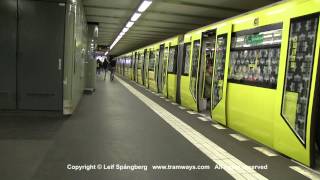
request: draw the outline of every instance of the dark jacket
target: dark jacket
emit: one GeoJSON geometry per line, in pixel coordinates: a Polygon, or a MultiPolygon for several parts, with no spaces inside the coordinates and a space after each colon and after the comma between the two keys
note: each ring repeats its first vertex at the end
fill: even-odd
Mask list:
{"type": "Polygon", "coordinates": [[[103,64],[103,68],[106,69],[107,69],[108,65],[108,64],[107,60],[104,60],[103,64]]]}
{"type": "Polygon", "coordinates": [[[115,67],[116,65],[116,60],[112,59],[111,61],[110,59],[109,66],[111,67],[115,67]]]}

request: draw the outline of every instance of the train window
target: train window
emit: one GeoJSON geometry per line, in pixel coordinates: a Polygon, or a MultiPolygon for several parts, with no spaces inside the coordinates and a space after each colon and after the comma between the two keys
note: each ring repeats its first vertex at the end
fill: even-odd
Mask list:
{"type": "Polygon", "coordinates": [[[137,53],[136,57],[137,69],[140,69],[141,68],[140,64],[140,60],[141,54],[139,53],[137,53]]]}
{"type": "Polygon", "coordinates": [[[159,49],[158,49],[154,51],[155,59],[154,63],[155,61],[155,68],[154,68],[156,73],[154,73],[154,79],[157,80],[157,75],[159,68],[159,57],[160,53],[159,55],[159,49]]]}
{"type": "Polygon", "coordinates": [[[146,70],[148,65],[149,57],[149,51],[147,50],[145,50],[144,55],[145,56],[144,63],[144,69],[146,70]]]}
{"type": "Polygon", "coordinates": [[[222,34],[224,35],[218,35],[217,40],[216,55],[214,68],[213,75],[213,94],[212,105],[213,109],[221,100],[223,95],[223,87],[224,73],[226,56],[227,44],[227,34],[222,34]]]}
{"type": "Polygon", "coordinates": [[[129,74],[129,69],[131,65],[131,58],[132,57],[128,56],[126,58],[126,70],[127,76],[129,76],[128,72],[129,74]]]}
{"type": "Polygon", "coordinates": [[[134,59],[133,55],[131,56],[130,57],[131,61],[130,62],[130,66],[133,70],[134,64],[134,59]]]}
{"type": "Polygon", "coordinates": [[[162,86],[163,88],[166,83],[167,67],[168,61],[169,51],[169,47],[165,47],[164,50],[164,56],[163,63],[162,74],[163,72],[162,81],[162,86]]]}
{"type": "Polygon", "coordinates": [[[184,51],[183,66],[183,70],[182,75],[187,76],[188,76],[189,72],[190,62],[191,46],[191,43],[188,43],[184,44],[184,51]]]}
{"type": "Polygon", "coordinates": [[[149,63],[148,67],[149,71],[154,71],[155,56],[154,52],[152,51],[150,51],[149,55],[150,53],[149,58],[149,63]]]}
{"type": "Polygon", "coordinates": [[[172,46],[171,48],[170,46],[169,52],[168,67],[168,73],[171,74],[176,74],[177,70],[177,53],[178,47],[176,46],[172,46]]]}
{"type": "Polygon", "coordinates": [[[228,81],[231,82],[255,86],[276,89],[277,84],[278,70],[280,56],[280,52],[282,28],[282,24],[276,24],[272,25],[261,27],[254,29],[241,32],[234,33],[232,39],[232,46],[230,56],[230,69],[229,74],[228,81]]]}
{"type": "Polygon", "coordinates": [[[288,46],[285,78],[283,99],[282,104],[282,114],[284,118],[302,142],[305,143],[306,137],[306,130],[308,110],[312,77],[312,71],[314,63],[314,59],[316,42],[316,35],[318,27],[318,16],[311,15],[297,18],[291,20],[290,25],[289,43],[288,46]]]}
{"type": "Polygon", "coordinates": [[[138,58],[138,69],[142,69],[143,64],[144,54],[143,53],[139,53],[138,58]]]}
{"type": "Polygon", "coordinates": [[[192,94],[195,99],[196,99],[196,91],[197,85],[196,87],[197,81],[196,83],[197,79],[198,65],[200,53],[200,40],[195,40],[193,43],[192,61],[191,71],[190,82],[190,87],[189,87],[192,94]]]}

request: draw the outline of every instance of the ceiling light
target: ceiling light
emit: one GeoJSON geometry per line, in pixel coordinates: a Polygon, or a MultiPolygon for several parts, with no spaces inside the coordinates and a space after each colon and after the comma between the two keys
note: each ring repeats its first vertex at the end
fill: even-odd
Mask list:
{"type": "Polygon", "coordinates": [[[134,22],[130,21],[126,24],[127,29],[128,28],[131,28],[133,26],[134,22]]]}
{"type": "Polygon", "coordinates": [[[110,50],[111,50],[125,34],[134,24],[140,17],[145,10],[152,4],[152,0],[144,0],[140,5],[137,11],[138,12],[135,12],[125,26],[119,34],[112,44],[111,43],[110,50]]]}
{"type": "Polygon", "coordinates": [[[131,21],[137,21],[141,15],[141,13],[134,13],[132,17],[131,16],[131,21]]]}
{"type": "Polygon", "coordinates": [[[144,12],[152,3],[152,1],[146,0],[144,0],[140,6],[139,5],[138,11],[140,12],[144,12]]]}

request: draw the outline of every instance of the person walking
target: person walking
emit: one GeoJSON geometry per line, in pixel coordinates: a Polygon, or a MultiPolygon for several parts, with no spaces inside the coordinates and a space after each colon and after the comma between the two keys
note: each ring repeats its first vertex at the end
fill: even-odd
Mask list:
{"type": "Polygon", "coordinates": [[[99,76],[102,68],[102,63],[98,58],[97,63],[97,73],[99,76]]]}
{"type": "Polygon", "coordinates": [[[108,66],[110,71],[110,80],[113,81],[114,77],[115,70],[116,64],[116,60],[115,59],[111,59],[109,62],[108,66]]]}
{"type": "Polygon", "coordinates": [[[105,72],[104,76],[104,80],[106,80],[106,76],[108,69],[108,63],[106,58],[105,58],[102,65],[104,70],[104,74],[105,72]]]}

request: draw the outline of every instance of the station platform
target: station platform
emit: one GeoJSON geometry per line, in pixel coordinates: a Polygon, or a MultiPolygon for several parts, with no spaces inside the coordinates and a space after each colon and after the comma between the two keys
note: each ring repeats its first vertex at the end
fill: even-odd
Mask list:
{"type": "Polygon", "coordinates": [[[117,77],[113,82],[101,80],[97,81],[97,89],[94,94],[84,96],[75,113],[71,116],[62,120],[45,119],[40,118],[5,120],[0,121],[0,153],[3,158],[0,163],[1,179],[30,179],[34,180],[81,179],[110,179],[114,180],[135,179],[139,180],[150,179],[186,179],[194,180],[219,179],[307,179],[311,177],[319,178],[316,173],[269,149],[264,146],[214,122],[207,115],[188,110],[132,82],[117,77]],[[75,169],[86,165],[86,169],[75,169]],[[255,166],[255,168],[249,168],[245,166],[255,166]],[[119,170],[120,166],[124,170],[119,170]]]}

